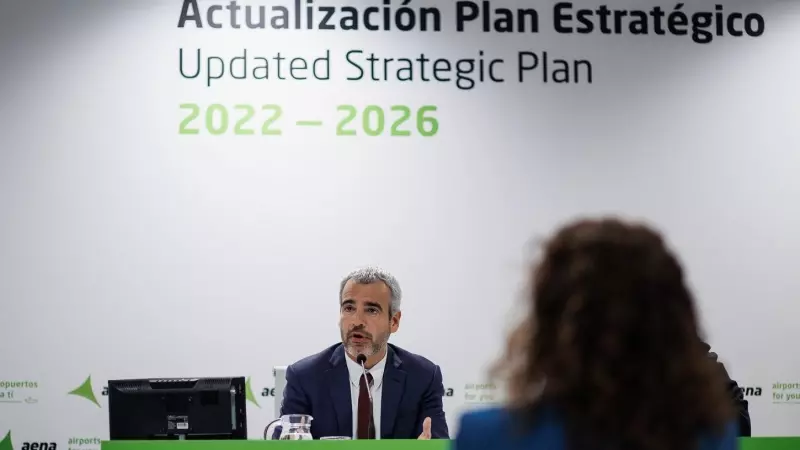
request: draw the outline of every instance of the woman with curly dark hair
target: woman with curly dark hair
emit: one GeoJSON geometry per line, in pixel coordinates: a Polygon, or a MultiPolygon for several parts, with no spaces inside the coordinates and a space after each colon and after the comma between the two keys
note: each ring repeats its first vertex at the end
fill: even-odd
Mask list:
{"type": "Polygon", "coordinates": [[[455,445],[457,450],[519,448],[550,450],[723,450],[737,449],[735,412],[725,389],[725,380],[708,354],[701,338],[693,301],[680,264],[658,233],[646,226],[610,219],[576,221],[559,230],[545,246],[542,262],[533,270],[529,313],[509,336],[506,351],[492,372],[507,384],[508,404],[503,408],[467,413],[462,417],[455,445]]]}

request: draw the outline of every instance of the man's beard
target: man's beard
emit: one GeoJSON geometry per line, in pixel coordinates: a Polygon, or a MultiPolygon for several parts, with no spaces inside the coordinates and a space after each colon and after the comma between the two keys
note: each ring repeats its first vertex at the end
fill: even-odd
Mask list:
{"type": "Polygon", "coordinates": [[[384,336],[380,336],[381,339],[377,339],[363,331],[351,331],[350,333],[342,336],[342,341],[345,347],[346,352],[352,357],[355,358],[360,354],[362,354],[368,358],[382,351],[388,340],[388,334],[384,336]],[[351,334],[358,333],[369,337],[369,342],[356,344],[348,342],[351,334]]]}

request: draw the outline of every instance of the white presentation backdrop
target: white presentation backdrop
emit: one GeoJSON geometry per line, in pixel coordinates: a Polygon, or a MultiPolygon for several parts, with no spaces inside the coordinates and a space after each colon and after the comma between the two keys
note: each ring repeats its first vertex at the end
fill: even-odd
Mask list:
{"type": "MultiPolygon", "coordinates": [[[[463,2],[414,0],[415,30],[369,31],[359,18],[360,31],[319,30],[327,7],[348,15],[344,2],[317,0],[314,29],[248,29],[246,5],[255,21],[262,6],[270,20],[283,5],[295,26],[294,0],[243,2],[234,23],[229,9],[216,10],[210,23],[206,11],[229,3],[198,1],[202,30],[191,19],[180,29],[181,1],[120,1],[12,2],[0,13],[0,292],[3,325],[0,330],[0,439],[10,431],[13,445],[39,441],[74,450],[92,450],[108,436],[106,382],[114,378],[247,376],[254,396],[248,406],[250,437],[257,438],[273,415],[272,366],[288,364],[338,341],[338,280],[352,268],[375,263],[396,274],[405,292],[403,321],[392,342],[441,364],[448,393],[445,406],[453,433],[461,410],[494,397],[481,387],[486,367],[500,350],[514,305],[518,302],[535,241],[564,221],[583,214],[616,213],[657,223],[680,252],[697,296],[708,338],[735,380],[747,388],[755,435],[800,435],[800,361],[797,357],[800,269],[800,92],[799,87],[800,10],[796,2],[706,1],[686,3],[611,1],[610,34],[602,32],[601,16],[563,3],[560,19],[553,2],[491,1],[486,11],[463,2]],[[503,8],[537,10],[537,33],[524,21],[511,32],[483,31],[483,25],[503,27],[503,8]],[[445,81],[456,66],[465,72],[482,53],[469,82],[445,81]],[[327,55],[316,67],[320,80],[302,68],[327,55]],[[368,71],[371,53],[376,57],[375,82],[368,71]],[[746,26],[760,36],[734,36],[746,26]],[[466,26],[457,31],[459,9],[466,26]]],[[[369,22],[383,28],[383,1],[351,1],[350,8],[362,16],[377,7],[369,22]]],[[[581,7],[595,11],[601,4],[594,0],[581,7]]]]}

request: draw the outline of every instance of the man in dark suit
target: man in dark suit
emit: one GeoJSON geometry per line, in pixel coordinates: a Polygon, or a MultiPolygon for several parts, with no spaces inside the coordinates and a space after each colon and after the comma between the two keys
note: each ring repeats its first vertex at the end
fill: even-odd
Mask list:
{"type": "Polygon", "coordinates": [[[732,380],[723,364],[718,361],[718,355],[710,350],[710,345],[704,342],[703,345],[709,355],[717,364],[719,369],[723,374],[726,380],[727,385],[727,389],[731,397],[733,403],[738,413],[739,436],[746,437],[751,437],[751,421],[748,408],[748,401],[745,399],[743,390],[738,385],[736,381],[732,380]]]}
{"type": "Polygon", "coordinates": [[[414,439],[449,438],[443,403],[444,389],[440,367],[425,358],[388,343],[389,336],[398,330],[401,316],[400,308],[401,292],[398,282],[392,275],[378,268],[366,268],[352,272],[341,282],[339,296],[341,342],[288,366],[286,373],[286,383],[280,414],[306,414],[312,416],[311,432],[315,439],[326,436],[345,436],[360,439],[414,439]]]}

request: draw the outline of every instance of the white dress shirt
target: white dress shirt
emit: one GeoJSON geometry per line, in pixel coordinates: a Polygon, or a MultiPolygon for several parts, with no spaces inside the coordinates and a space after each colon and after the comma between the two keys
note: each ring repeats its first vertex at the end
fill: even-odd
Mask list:
{"type": "MultiPolygon", "coordinates": [[[[375,430],[376,439],[380,439],[381,398],[382,394],[382,384],[386,360],[386,355],[377,364],[367,371],[373,378],[372,386],[370,390],[373,402],[373,423],[375,430]]],[[[352,438],[356,439],[357,435],[358,417],[358,402],[360,390],[360,379],[363,374],[362,366],[355,362],[347,355],[345,357],[349,374],[351,395],[353,432],[352,438]]]]}

